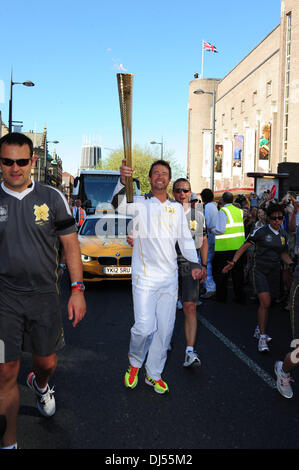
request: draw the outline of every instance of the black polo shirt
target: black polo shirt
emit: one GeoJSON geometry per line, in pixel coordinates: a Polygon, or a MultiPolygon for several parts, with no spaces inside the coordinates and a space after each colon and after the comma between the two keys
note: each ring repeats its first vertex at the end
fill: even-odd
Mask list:
{"type": "Polygon", "coordinates": [[[275,233],[268,224],[258,228],[249,235],[246,240],[255,246],[255,258],[256,266],[262,268],[270,268],[271,266],[275,267],[279,267],[281,260],[281,254],[284,252],[288,252],[288,241],[287,234],[284,229],[280,227],[279,232],[275,233]]]}
{"type": "Polygon", "coordinates": [[[41,184],[34,181],[31,186],[21,193],[9,190],[2,182],[0,189],[0,282],[8,288],[23,292],[53,292],[57,290],[57,273],[59,262],[59,236],[77,232],[71,211],[63,194],[55,188],[41,184]]]}

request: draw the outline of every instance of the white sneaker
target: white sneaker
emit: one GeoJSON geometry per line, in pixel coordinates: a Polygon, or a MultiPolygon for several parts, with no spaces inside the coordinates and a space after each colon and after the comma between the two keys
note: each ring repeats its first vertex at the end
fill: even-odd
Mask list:
{"type": "Polygon", "coordinates": [[[201,362],[196,352],[194,351],[189,351],[191,352],[186,352],[185,358],[185,362],[183,364],[184,367],[196,366],[200,366],[201,364],[201,362]]]}
{"type": "Polygon", "coordinates": [[[54,395],[54,389],[47,386],[47,389],[45,393],[40,393],[37,389],[35,385],[35,375],[32,371],[27,377],[27,386],[36,394],[37,402],[37,407],[39,411],[43,416],[48,417],[53,416],[56,410],[56,407],[54,395]]]}
{"type": "Polygon", "coordinates": [[[258,351],[261,352],[268,352],[269,350],[269,348],[267,342],[267,337],[265,336],[260,336],[258,343],[258,351]]]}
{"type": "Polygon", "coordinates": [[[283,365],[282,361],[277,361],[275,364],[274,370],[277,377],[277,383],[276,381],[278,391],[280,392],[283,397],[288,398],[292,398],[293,396],[293,391],[290,384],[291,381],[295,381],[291,378],[290,374],[285,374],[285,376],[282,375],[282,365],[283,365]]]}
{"type": "MultiPolygon", "coordinates": [[[[255,329],[253,337],[257,339],[261,338],[260,337],[260,331],[259,326],[256,326],[256,329],[255,329]]],[[[269,337],[266,333],[267,342],[269,342],[273,339],[270,337],[269,337]]]]}
{"type": "Polygon", "coordinates": [[[256,339],[259,339],[260,335],[260,331],[259,326],[256,326],[256,329],[255,329],[253,337],[256,339]]]}

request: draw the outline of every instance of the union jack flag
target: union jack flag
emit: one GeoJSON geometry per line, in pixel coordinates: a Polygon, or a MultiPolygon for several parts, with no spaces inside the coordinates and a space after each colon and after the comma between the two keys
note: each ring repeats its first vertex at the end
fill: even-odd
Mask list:
{"type": "Polygon", "coordinates": [[[218,51],[216,47],[217,46],[212,45],[212,44],[205,41],[203,41],[203,50],[206,50],[214,53],[218,53],[218,51]]]}

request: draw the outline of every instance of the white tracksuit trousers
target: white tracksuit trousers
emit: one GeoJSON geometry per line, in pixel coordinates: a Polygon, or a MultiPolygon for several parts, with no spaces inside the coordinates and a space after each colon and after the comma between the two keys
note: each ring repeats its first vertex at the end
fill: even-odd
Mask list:
{"type": "Polygon", "coordinates": [[[175,322],[176,308],[178,285],[177,276],[170,280],[160,281],[157,280],[153,281],[138,277],[138,281],[133,283],[133,293],[134,315],[135,322],[131,330],[131,336],[129,352],[129,361],[132,366],[141,368],[147,355],[146,365],[145,363],[146,372],[152,379],[159,380],[161,376],[167,357],[167,352],[171,339],[175,322]]]}

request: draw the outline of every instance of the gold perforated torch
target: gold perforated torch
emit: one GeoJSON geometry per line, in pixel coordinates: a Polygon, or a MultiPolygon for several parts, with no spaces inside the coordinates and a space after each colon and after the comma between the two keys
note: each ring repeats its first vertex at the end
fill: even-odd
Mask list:
{"type": "MultiPolygon", "coordinates": [[[[132,121],[132,105],[133,83],[133,74],[127,73],[118,73],[117,78],[120,107],[121,120],[122,126],[122,130],[124,149],[124,157],[126,161],[126,166],[132,167],[132,149],[131,143],[132,121]]],[[[126,195],[128,204],[133,202],[133,177],[126,177],[126,195]]]]}

